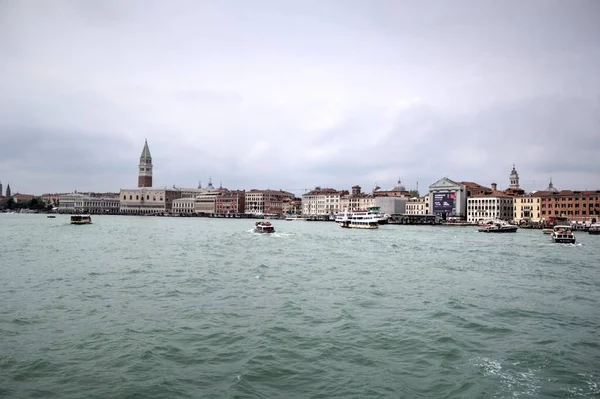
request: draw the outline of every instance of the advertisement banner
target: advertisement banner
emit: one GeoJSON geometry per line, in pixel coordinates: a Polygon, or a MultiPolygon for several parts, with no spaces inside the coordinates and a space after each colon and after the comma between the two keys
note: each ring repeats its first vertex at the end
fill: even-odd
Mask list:
{"type": "Polygon", "coordinates": [[[433,213],[438,214],[443,213],[450,214],[454,212],[455,208],[456,193],[433,193],[433,213]]]}

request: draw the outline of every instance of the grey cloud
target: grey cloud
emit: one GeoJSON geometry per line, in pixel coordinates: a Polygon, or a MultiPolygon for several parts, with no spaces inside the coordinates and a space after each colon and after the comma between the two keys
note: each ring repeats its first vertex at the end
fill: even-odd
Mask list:
{"type": "Polygon", "coordinates": [[[400,175],[407,186],[425,186],[442,176],[504,186],[514,161],[526,187],[532,189],[546,183],[550,175],[574,188],[600,184],[599,142],[600,49],[597,45],[599,5],[598,1],[438,1],[418,2],[309,1],[293,3],[272,0],[247,3],[232,1],[201,3],[192,1],[66,2],[56,5],[21,2],[0,2],[0,135],[0,179],[35,192],[85,185],[90,189],[114,189],[135,185],[138,158],[144,138],[148,138],[155,163],[155,182],[160,185],[194,185],[211,177],[233,188],[265,187],[295,189],[324,185],[346,188],[353,184],[391,186],[400,175]]]}

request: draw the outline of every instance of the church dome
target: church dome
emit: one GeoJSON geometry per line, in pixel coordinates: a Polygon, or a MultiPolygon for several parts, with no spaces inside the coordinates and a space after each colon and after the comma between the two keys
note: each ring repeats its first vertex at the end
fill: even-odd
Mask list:
{"type": "Polygon", "coordinates": [[[560,191],[554,187],[553,184],[552,179],[550,179],[549,186],[547,187],[545,191],[547,191],[557,193],[560,191]]]}
{"type": "Polygon", "coordinates": [[[406,190],[405,186],[401,184],[401,179],[399,178],[396,186],[394,187],[394,191],[406,191],[406,190]]]}

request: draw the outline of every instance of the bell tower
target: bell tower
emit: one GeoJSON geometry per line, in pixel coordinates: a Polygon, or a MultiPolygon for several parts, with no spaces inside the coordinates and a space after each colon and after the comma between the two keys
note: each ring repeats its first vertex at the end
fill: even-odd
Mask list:
{"type": "Polygon", "coordinates": [[[140,159],[138,175],[138,188],[148,187],[152,187],[152,169],[153,167],[152,162],[152,158],[149,149],[148,144],[146,139],[140,159]]]}
{"type": "Polygon", "coordinates": [[[520,189],[519,180],[519,176],[514,164],[513,163],[513,168],[510,175],[510,184],[509,188],[512,189],[520,189]]]}

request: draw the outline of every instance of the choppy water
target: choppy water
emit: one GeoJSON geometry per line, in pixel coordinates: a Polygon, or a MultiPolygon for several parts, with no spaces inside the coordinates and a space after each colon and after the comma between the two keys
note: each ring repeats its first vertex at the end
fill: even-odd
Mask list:
{"type": "Polygon", "coordinates": [[[13,398],[449,398],[592,398],[600,395],[600,237],[577,232],[578,245],[555,245],[539,231],[520,230],[517,234],[497,235],[479,234],[472,228],[385,226],[376,231],[345,230],[332,223],[275,221],[278,233],[271,235],[252,234],[252,220],[227,220],[133,217],[95,217],[93,226],[69,226],[67,215],[48,220],[42,215],[0,215],[0,397],[13,398]]]}

